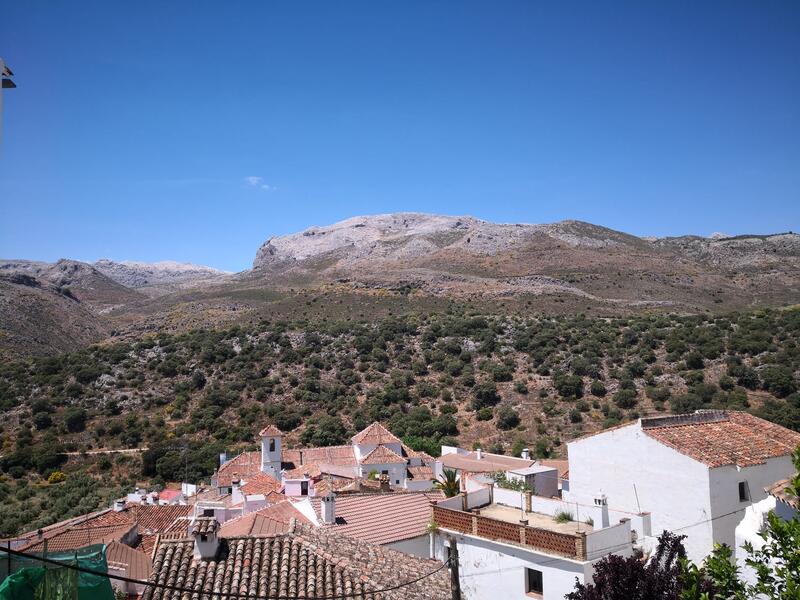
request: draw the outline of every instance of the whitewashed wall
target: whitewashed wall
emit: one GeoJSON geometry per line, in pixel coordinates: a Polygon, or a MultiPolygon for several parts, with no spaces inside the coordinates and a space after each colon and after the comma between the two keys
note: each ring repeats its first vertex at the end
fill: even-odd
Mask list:
{"type": "MultiPolygon", "coordinates": [[[[459,572],[463,598],[467,600],[530,600],[531,596],[525,592],[525,568],[535,568],[543,573],[543,600],[562,600],[566,594],[574,590],[576,579],[582,583],[594,572],[591,564],[543,554],[521,547],[464,535],[455,535],[459,556],[459,572]]],[[[436,556],[440,561],[445,559],[445,541],[442,535],[437,535],[436,556]]]]}
{"type": "Polygon", "coordinates": [[[659,535],[663,529],[671,530],[680,529],[679,533],[688,535],[685,544],[690,559],[700,562],[713,547],[712,525],[707,521],[712,517],[708,470],[706,466],[658,442],[644,433],[637,423],[569,443],[570,489],[564,496],[567,501],[590,505],[597,493],[605,493],[609,505],[618,510],[636,513],[640,510],[651,512],[653,535],[659,535]]]}
{"type": "Polygon", "coordinates": [[[427,559],[430,558],[430,536],[426,533],[420,536],[383,545],[385,547],[418,557],[427,559]]]}
{"type": "Polygon", "coordinates": [[[710,470],[710,487],[712,512],[715,518],[712,524],[714,542],[726,544],[731,547],[735,547],[735,529],[742,519],[748,506],[767,497],[764,488],[794,473],[794,469],[789,456],[769,459],[765,464],[741,468],[734,466],[721,467],[710,470]],[[740,481],[746,481],[749,489],[751,501],[739,502],[739,485],[740,481]]]}

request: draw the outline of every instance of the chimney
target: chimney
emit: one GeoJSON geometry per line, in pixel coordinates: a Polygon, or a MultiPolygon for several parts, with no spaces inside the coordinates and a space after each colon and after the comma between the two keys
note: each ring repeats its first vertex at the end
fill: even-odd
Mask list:
{"type": "Polygon", "coordinates": [[[113,507],[113,511],[116,512],[120,512],[124,510],[125,510],[126,501],[123,499],[119,499],[114,502],[113,507]]]}
{"type": "Polygon", "coordinates": [[[608,504],[606,494],[600,493],[594,497],[595,512],[600,518],[595,520],[595,527],[596,529],[609,527],[610,523],[608,504]]]}
{"type": "Polygon", "coordinates": [[[336,520],[335,509],[335,494],[330,490],[326,495],[321,498],[321,506],[322,520],[324,524],[329,525],[334,524],[336,520]]]}
{"type": "Polygon", "coordinates": [[[530,451],[528,448],[524,448],[521,453],[521,458],[525,460],[530,460],[530,451]]]}
{"type": "Polygon", "coordinates": [[[483,456],[482,450],[481,448],[477,448],[476,453],[476,459],[478,460],[482,460],[483,456]]]}
{"type": "Polygon", "coordinates": [[[379,477],[380,489],[381,492],[387,492],[391,491],[390,484],[390,480],[388,475],[383,474],[379,477]]]}
{"type": "Polygon", "coordinates": [[[241,494],[240,487],[241,481],[238,473],[234,472],[232,476],[231,483],[231,499],[234,504],[240,503],[243,499],[241,494]]]}
{"type": "Polygon", "coordinates": [[[191,528],[191,534],[194,540],[194,558],[199,559],[209,560],[215,558],[219,547],[218,533],[219,523],[215,517],[196,517],[191,528]]]}

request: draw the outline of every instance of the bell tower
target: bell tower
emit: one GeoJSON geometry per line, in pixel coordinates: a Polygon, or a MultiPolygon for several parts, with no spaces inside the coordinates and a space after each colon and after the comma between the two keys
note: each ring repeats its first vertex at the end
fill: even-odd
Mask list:
{"type": "Polygon", "coordinates": [[[273,425],[269,425],[261,430],[259,434],[261,438],[261,471],[271,476],[281,482],[281,451],[282,433],[278,428],[273,425]]]}

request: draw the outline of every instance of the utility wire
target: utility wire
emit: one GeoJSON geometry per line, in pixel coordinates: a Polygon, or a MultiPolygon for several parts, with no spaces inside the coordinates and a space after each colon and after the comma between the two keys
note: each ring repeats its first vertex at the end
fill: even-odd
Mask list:
{"type": "Polygon", "coordinates": [[[439,567],[428,573],[411,580],[396,585],[375,590],[366,590],[362,592],[322,596],[304,596],[296,595],[290,596],[270,595],[264,596],[245,593],[213,591],[205,592],[199,590],[161,583],[105,573],[73,564],[63,562],[9,548],[0,548],[0,552],[4,552],[14,556],[18,556],[96,576],[154,588],[192,594],[199,597],[208,596],[214,596],[224,598],[240,598],[248,600],[297,600],[304,597],[310,600],[337,600],[349,598],[365,598],[405,587],[432,576],[449,565],[450,559],[446,560],[439,567]]]}
{"type": "MultiPolygon", "coordinates": [[[[191,588],[185,588],[178,586],[136,579],[97,571],[74,564],[65,563],[41,556],[3,547],[0,551],[14,556],[18,556],[92,575],[145,586],[200,596],[216,596],[222,598],[241,598],[249,600],[297,600],[301,596],[262,596],[232,592],[204,592],[191,588]]],[[[449,565],[451,559],[449,558],[437,568],[426,574],[406,582],[392,586],[375,590],[331,596],[316,596],[308,600],[336,600],[350,598],[364,598],[369,596],[399,589],[432,576],[449,565]]],[[[710,522],[742,512],[748,507],[744,507],[718,516],[706,519],[680,527],[671,529],[672,533],[710,522]]],[[[625,543],[597,549],[595,551],[609,552],[627,547],[629,543],[625,543]]],[[[568,557],[561,557],[535,563],[539,566],[570,559],[568,557]]]]}

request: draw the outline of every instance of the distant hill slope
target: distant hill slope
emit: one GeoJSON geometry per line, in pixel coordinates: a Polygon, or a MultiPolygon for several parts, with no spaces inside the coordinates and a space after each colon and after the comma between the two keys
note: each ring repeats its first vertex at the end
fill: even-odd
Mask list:
{"type": "Polygon", "coordinates": [[[641,238],[584,222],[568,221],[543,225],[491,223],[470,217],[454,217],[407,213],[352,218],[326,227],[313,227],[299,233],[269,239],[257,251],[251,275],[274,282],[336,281],[376,288],[409,287],[456,297],[567,294],[593,302],[635,306],[672,306],[680,310],[700,310],[718,305],[733,307],[790,302],[800,298],[800,236],[792,233],[704,238],[695,236],[655,239],[641,238]]]}
{"type": "MultiPolygon", "coordinates": [[[[0,333],[14,330],[13,319],[20,319],[39,333],[31,338],[30,353],[96,339],[108,331],[126,338],[159,331],[173,332],[277,319],[372,319],[412,312],[441,312],[454,302],[486,314],[563,314],[624,315],[646,310],[686,313],[751,309],[800,304],[800,236],[793,233],[704,237],[642,238],[576,220],[547,224],[496,224],[468,216],[457,217],[412,213],[396,213],[355,218],[267,240],[257,251],[252,269],[235,275],[192,264],[98,261],[92,265],[64,259],[53,264],[30,261],[0,261],[0,276],[25,275],[39,281],[39,302],[53,301],[53,320],[82,325],[81,336],[69,326],[62,331],[47,320],[30,319],[24,302],[11,296],[26,286],[7,280],[3,289],[0,333]],[[76,299],[82,310],[62,312],[64,296],[76,299]]],[[[26,352],[24,338],[13,344],[14,352],[26,352]]],[[[0,338],[0,351],[8,346],[0,338]]]]}
{"type": "Polygon", "coordinates": [[[163,261],[152,263],[133,261],[114,261],[106,259],[102,259],[93,263],[93,267],[111,279],[129,288],[137,290],[150,296],[160,295],[201,284],[219,281],[230,275],[230,273],[205,266],[171,261],[163,261]]]}

